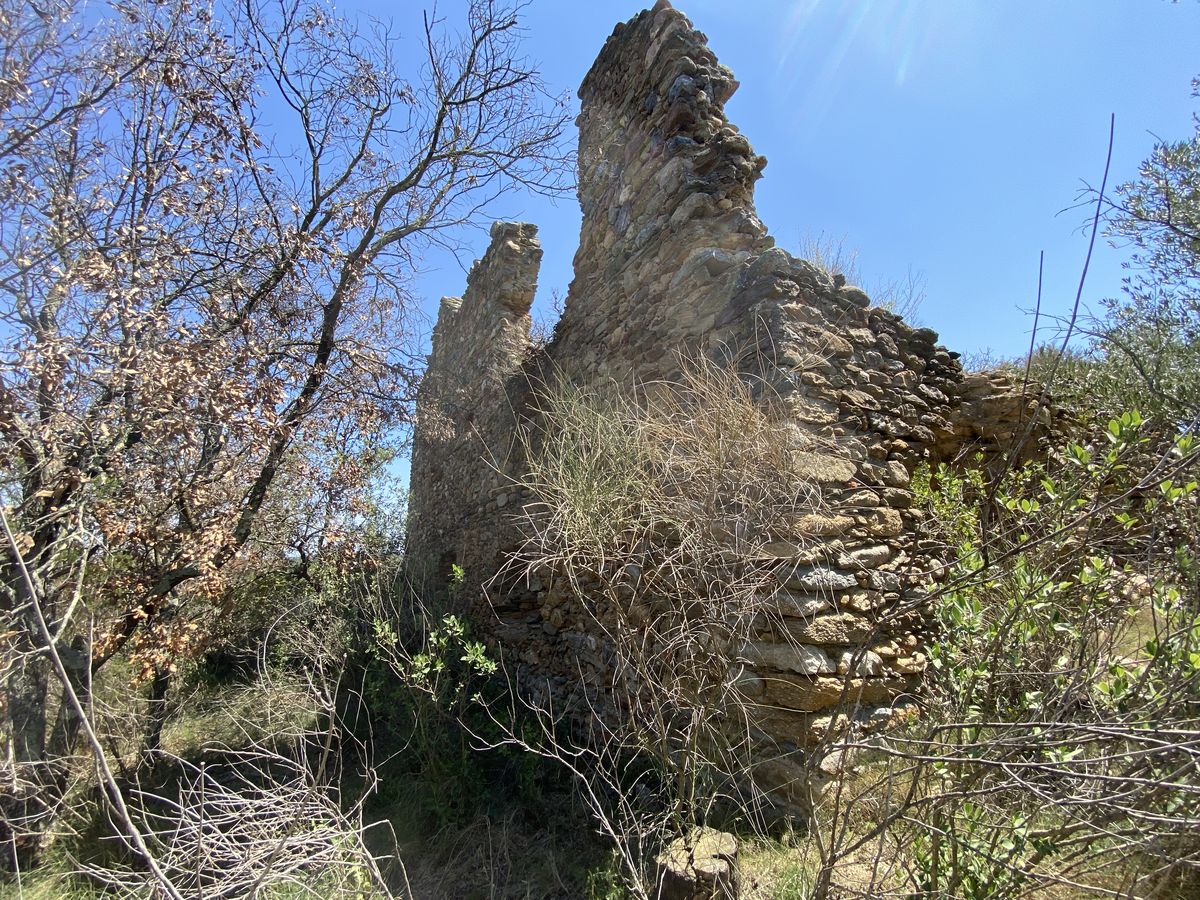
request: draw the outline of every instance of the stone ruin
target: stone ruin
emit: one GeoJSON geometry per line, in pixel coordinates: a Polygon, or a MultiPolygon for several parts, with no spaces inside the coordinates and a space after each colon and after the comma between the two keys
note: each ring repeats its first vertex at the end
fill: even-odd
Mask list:
{"type": "Polygon", "coordinates": [[[684,15],[662,1],[614,29],[580,89],[578,192],[583,217],[572,282],[552,342],[538,348],[530,338],[531,312],[541,256],[535,225],[497,221],[486,254],[471,268],[464,297],[442,300],[420,397],[411,471],[409,558],[429,589],[445,588],[453,565],[466,573],[461,592],[476,629],[510,664],[566,697],[583,680],[603,685],[606,664],[602,639],[564,595],[546,583],[500,584],[493,578],[521,540],[512,512],[530,497],[514,486],[523,471],[516,431],[533,420],[537,374],[552,370],[575,383],[644,383],[677,375],[679,351],[698,354],[737,351],[730,363],[767,381],[787,408],[809,476],[820,482],[828,512],[811,523],[808,548],[787,560],[788,641],[757,646],[740,683],[757,707],[760,736],[776,749],[757,770],[756,780],[788,800],[804,777],[805,749],[820,741],[845,695],[855,700],[848,719],[869,730],[896,718],[900,699],[914,694],[926,665],[923,624],[931,613],[923,595],[938,564],[921,535],[922,512],[911,504],[910,475],[919,462],[952,459],[967,449],[993,453],[1046,415],[1001,375],[969,375],[929,328],[914,328],[886,309],[873,307],[864,291],[777,247],[754,210],[754,186],[767,163],[722,112],[738,84],[684,15]],[[857,653],[864,663],[848,673],[847,653],[857,653]]]}

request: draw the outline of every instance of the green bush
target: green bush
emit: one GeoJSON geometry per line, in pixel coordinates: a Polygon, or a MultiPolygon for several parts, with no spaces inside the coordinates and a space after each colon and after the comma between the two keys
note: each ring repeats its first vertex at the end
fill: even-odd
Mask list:
{"type": "Polygon", "coordinates": [[[918,786],[906,819],[912,835],[914,884],[919,896],[1009,897],[1033,886],[1066,879],[1100,891],[1125,878],[1142,889],[1195,868],[1180,847],[1196,853],[1195,750],[1189,738],[1200,721],[1200,613],[1196,579],[1198,483],[1197,443],[1189,434],[1163,442],[1135,411],[1111,420],[1091,443],[1067,443],[1046,461],[1018,467],[992,485],[977,471],[940,467],[919,472],[914,483],[918,499],[928,507],[949,564],[935,593],[940,637],[930,649],[932,704],[924,722],[888,748],[915,763],[918,786]]]}

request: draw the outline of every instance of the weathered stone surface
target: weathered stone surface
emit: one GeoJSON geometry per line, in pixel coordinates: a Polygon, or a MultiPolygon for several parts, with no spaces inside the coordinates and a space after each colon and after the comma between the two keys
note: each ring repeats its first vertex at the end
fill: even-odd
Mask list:
{"type": "Polygon", "coordinates": [[[765,790],[778,795],[793,803],[806,804],[808,799],[808,781],[809,775],[804,766],[794,760],[780,756],[768,757],[756,761],[753,768],[754,780],[765,790]]]}
{"type": "Polygon", "coordinates": [[[764,691],[764,683],[761,675],[752,669],[740,668],[729,681],[730,688],[740,694],[745,698],[754,698],[761,697],[764,691]]]}
{"type": "Polygon", "coordinates": [[[507,441],[514,422],[508,398],[512,379],[517,376],[530,349],[530,308],[536,288],[538,269],[542,254],[535,225],[499,221],[492,226],[490,249],[471,269],[464,298],[443,298],[432,340],[432,350],[419,398],[411,476],[414,502],[410,511],[411,571],[418,584],[443,585],[456,563],[472,576],[499,568],[503,548],[516,540],[511,528],[497,531],[501,507],[509,505],[509,483],[480,459],[480,445],[507,441]]]}
{"type": "Polygon", "coordinates": [[[838,571],[829,567],[803,565],[780,572],[779,579],[790,590],[817,592],[825,592],[851,589],[859,586],[854,574],[838,571]]]}
{"type": "Polygon", "coordinates": [[[793,675],[773,674],[763,676],[764,689],[763,702],[802,712],[816,712],[842,705],[851,708],[862,705],[876,705],[887,701],[912,687],[912,682],[899,678],[848,678],[826,677],[808,678],[793,675]]]}
{"type": "Polygon", "coordinates": [[[811,619],[822,612],[831,609],[833,604],[830,596],[807,592],[797,592],[783,588],[769,595],[769,601],[773,610],[784,616],[807,619],[811,619]]]}
{"type": "Polygon", "coordinates": [[[865,534],[878,538],[896,537],[902,534],[904,529],[903,520],[898,510],[880,507],[861,519],[861,525],[865,534]]]}
{"type": "Polygon", "coordinates": [[[887,562],[892,556],[892,549],[885,545],[875,545],[844,553],[838,557],[838,565],[843,568],[850,569],[860,569],[875,568],[887,562]]]}
{"type": "Polygon", "coordinates": [[[760,642],[747,645],[744,653],[748,661],[754,666],[807,675],[834,674],[837,670],[837,664],[821,649],[812,645],[760,642]]]}
{"type": "Polygon", "coordinates": [[[798,534],[813,537],[821,537],[842,535],[853,527],[854,519],[847,515],[831,515],[814,513],[805,516],[796,522],[796,530],[798,534]]]}
{"type": "Polygon", "coordinates": [[[858,676],[872,677],[881,674],[883,670],[883,659],[873,651],[860,649],[853,650],[845,650],[840,655],[836,670],[839,675],[852,674],[858,676]]]}
{"type": "Polygon", "coordinates": [[[814,645],[835,646],[855,645],[868,640],[876,634],[877,626],[868,619],[858,614],[848,612],[831,615],[821,615],[805,623],[789,624],[789,631],[796,641],[814,645]]]}
{"type": "Polygon", "coordinates": [[[843,484],[851,480],[856,475],[856,467],[853,462],[827,454],[807,452],[796,453],[793,460],[794,470],[799,478],[820,483],[830,483],[843,484]]]}
{"type": "Polygon", "coordinates": [[[987,466],[1005,457],[1031,458],[1044,447],[1050,434],[1062,424],[1062,412],[1045,403],[1041,385],[1026,384],[1004,372],[970,372],[947,390],[946,423],[937,432],[936,456],[951,460],[967,446],[972,454],[981,454],[987,466]]]}
{"type": "Polygon", "coordinates": [[[903,656],[895,658],[891,663],[891,668],[898,673],[909,675],[914,675],[923,673],[927,667],[927,657],[922,653],[916,653],[911,656],[903,656]]]}

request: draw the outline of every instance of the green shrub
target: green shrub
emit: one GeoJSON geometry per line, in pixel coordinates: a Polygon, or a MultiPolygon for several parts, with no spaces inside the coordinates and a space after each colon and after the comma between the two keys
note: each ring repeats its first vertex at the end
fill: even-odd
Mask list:
{"type": "Polygon", "coordinates": [[[1017,467],[996,484],[986,484],[979,472],[940,467],[919,472],[913,484],[951,561],[934,595],[941,636],[930,648],[932,702],[925,721],[887,747],[902,759],[915,760],[916,789],[904,817],[912,838],[914,884],[919,896],[1004,897],[1063,878],[1100,891],[1125,876],[1142,888],[1194,866],[1179,848],[1196,852],[1195,751],[1188,737],[1200,722],[1200,615],[1196,577],[1198,486],[1197,444],[1189,434],[1162,441],[1135,410],[1110,420],[1100,436],[1089,443],[1067,443],[1046,461],[1017,467]]]}

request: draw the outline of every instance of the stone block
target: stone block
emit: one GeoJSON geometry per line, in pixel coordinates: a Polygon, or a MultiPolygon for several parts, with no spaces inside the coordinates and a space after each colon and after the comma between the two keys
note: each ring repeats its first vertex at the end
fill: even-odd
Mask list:
{"type": "Polygon", "coordinates": [[[806,675],[835,674],[838,666],[824,651],[817,647],[799,644],[758,641],[747,645],[743,652],[749,662],[758,667],[806,675]]]}
{"type": "Polygon", "coordinates": [[[827,646],[850,645],[857,644],[869,639],[876,634],[876,626],[868,618],[850,612],[820,615],[810,621],[802,623],[789,623],[789,631],[797,642],[827,646]]]}
{"type": "Polygon", "coordinates": [[[818,593],[852,589],[858,586],[857,578],[852,574],[823,566],[800,565],[788,570],[781,570],[777,576],[782,584],[790,590],[813,592],[818,593]]]}
{"type": "Polygon", "coordinates": [[[850,708],[862,705],[876,705],[887,702],[910,689],[910,682],[898,677],[862,678],[819,677],[811,678],[794,675],[774,674],[764,676],[763,702],[774,704],[784,708],[805,712],[818,712],[842,705],[850,708]]]}

